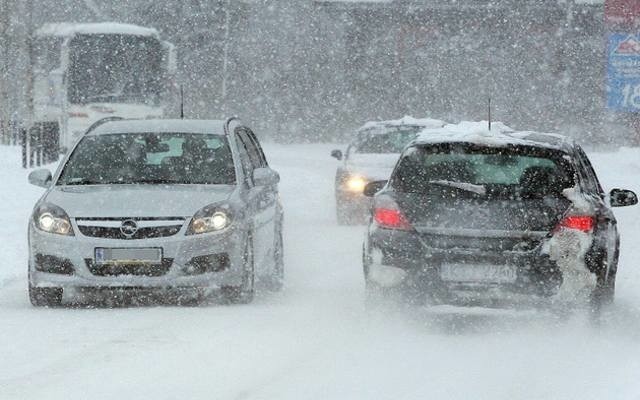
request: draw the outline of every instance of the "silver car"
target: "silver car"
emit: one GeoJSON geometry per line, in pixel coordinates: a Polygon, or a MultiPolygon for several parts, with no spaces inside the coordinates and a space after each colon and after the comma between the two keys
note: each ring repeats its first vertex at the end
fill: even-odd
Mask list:
{"type": "Polygon", "coordinates": [[[281,288],[283,279],[282,229],[283,213],[278,192],[279,174],[269,167],[258,140],[251,130],[235,118],[227,121],[181,120],[136,120],[110,121],[90,129],[66,156],[53,176],[48,170],[36,170],[28,176],[31,183],[48,189],[35,206],[29,225],[29,295],[34,306],[54,306],[71,296],[107,290],[139,293],[156,292],[200,299],[214,292],[221,293],[229,302],[246,303],[253,299],[256,281],[274,290],[281,288]]]}

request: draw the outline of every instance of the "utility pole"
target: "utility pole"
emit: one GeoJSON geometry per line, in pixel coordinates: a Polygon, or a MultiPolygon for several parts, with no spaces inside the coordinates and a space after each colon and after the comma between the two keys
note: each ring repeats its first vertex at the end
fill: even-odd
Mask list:
{"type": "Polygon", "coordinates": [[[221,95],[221,99],[222,101],[221,110],[224,118],[226,112],[227,86],[228,58],[229,45],[230,27],[230,13],[229,8],[230,4],[229,0],[225,0],[223,4],[225,16],[224,38],[223,49],[223,63],[222,74],[221,95]]]}
{"type": "Polygon", "coordinates": [[[10,107],[8,83],[9,81],[9,58],[11,39],[11,22],[12,8],[9,0],[0,0],[0,140],[2,144],[6,144],[9,139],[8,133],[10,114],[10,107]]]}

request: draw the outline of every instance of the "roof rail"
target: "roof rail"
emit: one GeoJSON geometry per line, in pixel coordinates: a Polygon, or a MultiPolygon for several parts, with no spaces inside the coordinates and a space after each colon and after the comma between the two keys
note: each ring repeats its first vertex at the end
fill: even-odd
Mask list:
{"type": "Polygon", "coordinates": [[[100,126],[108,122],[115,121],[124,120],[124,118],[123,117],[113,116],[109,116],[111,117],[106,117],[98,120],[91,125],[85,132],[84,134],[85,136],[100,126]]]}
{"type": "Polygon", "coordinates": [[[240,118],[236,116],[232,116],[225,121],[224,126],[224,132],[227,136],[230,134],[229,129],[231,122],[236,121],[240,121],[240,118]]]}

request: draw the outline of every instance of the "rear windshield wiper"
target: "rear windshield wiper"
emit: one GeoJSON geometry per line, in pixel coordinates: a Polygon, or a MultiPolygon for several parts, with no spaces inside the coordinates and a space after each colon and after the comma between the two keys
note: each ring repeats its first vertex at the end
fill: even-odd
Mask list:
{"type": "Polygon", "coordinates": [[[432,180],[428,182],[431,184],[443,186],[450,187],[482,195],[486,195],[486,189],[483,185],[479,185],[465,182],[461,182],[445,180],[432,180]]]}

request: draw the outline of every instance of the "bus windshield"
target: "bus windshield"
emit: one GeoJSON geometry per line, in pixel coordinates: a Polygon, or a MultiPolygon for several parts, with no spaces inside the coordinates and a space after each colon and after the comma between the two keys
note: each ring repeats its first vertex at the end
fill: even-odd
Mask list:
{"type": "Polygon", "coordinates": [[[70,103],[75,104],[98,103],[139,103],[158,104],[161,94],[162,70],[162,49],[161,44],[156,38],[139,36],[111,34],[89,35],[84,34],[75,36],[70,43],[70,61],[68,75],[68,98],[70,103]]]}

